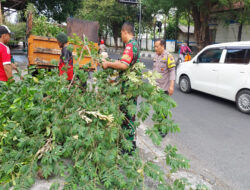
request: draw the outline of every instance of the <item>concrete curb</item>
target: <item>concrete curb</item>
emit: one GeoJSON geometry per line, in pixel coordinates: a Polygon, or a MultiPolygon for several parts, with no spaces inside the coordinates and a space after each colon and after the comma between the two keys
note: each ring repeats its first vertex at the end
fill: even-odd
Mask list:
{"type": "MultiPolygon", "coordinates": [[[[140,53],[140,57],[142,58],[149,59],[153,59],[155,55],[155,52],[149,51],[141,51],[140,53]]],[[[107,50],[108,53],[122,54],[123,53],[123,49],[119,48],[120,49],[116,49],[112,47],[108,47],[107,50]]],[[[171,53],[174,57],[177,62],[178,56],[178,54],[176,53],[171,53]]]]}

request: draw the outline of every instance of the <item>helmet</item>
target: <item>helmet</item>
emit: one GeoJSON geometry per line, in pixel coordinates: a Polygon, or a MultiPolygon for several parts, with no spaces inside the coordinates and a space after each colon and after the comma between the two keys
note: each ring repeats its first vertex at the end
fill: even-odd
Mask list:
{"type": "Polygon", "coordinates": [[[104,40],[100,40],[102,41],[99,43],[104,44],[104,40]]]}

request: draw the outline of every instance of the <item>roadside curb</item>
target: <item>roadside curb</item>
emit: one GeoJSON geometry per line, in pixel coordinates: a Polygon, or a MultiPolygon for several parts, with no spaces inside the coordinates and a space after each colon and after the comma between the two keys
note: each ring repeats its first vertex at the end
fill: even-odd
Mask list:
{"type": "MultiPolygon", "coordinates": [[[[146,58],[153,59],[154,55],[155,57],[155,52],[147,51],[141,51],[140,53],[140,57],[146,58]]],[[[110,47],[106,49],[108,50],[107,51],[110,53],[115,53],[122,54],[123,53],[123,49],[117,49],[110,47]]]]}
{"type": "MultiPolygon", "coordinates": [[[[155,55],[155,52],[149,51],[141,51],[140,53],[140,57],[142,58],[149,59],[153,59],[155,55]]],[[[119,48],[120,49],[116,49],[112,47],[108,47],[107,50],[108,53],[122,54],[123,53],[123,49],[119,48]]],[[[178,54],[176,53],[171,53],[174,57],[176,61],[178,58],[178,54]]]]}

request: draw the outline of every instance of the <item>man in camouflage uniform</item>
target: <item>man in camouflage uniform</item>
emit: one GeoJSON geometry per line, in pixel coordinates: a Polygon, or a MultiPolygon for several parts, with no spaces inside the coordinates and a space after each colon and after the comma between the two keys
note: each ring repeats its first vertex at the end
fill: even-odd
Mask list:
{"type": "MultiPolygon", "coordinates": [[[[102,64],[103,69],[111,68],[123,71],[127,69],[138,61],[140,56],[139,50],[137,42],[134,38],[134,29],[133,25],[127,22],[125,22],[122,27],[121,34],[122,41],[126,44],[126,46],[122,56],[121,59],[114,62],[111,62],[103,60],[103,66],[102,64]]],[[[127,139],[131,140],[133,143],[133,148],[134,150],[136,146],[135,139],[135,129],[133,125],[135,120],[135,116],[129,116],[128,112],[126,107],[121,107],[122,112],[126,115],[125,116],[129,121],[129,122],[125,119],[123,123],[122,128],[125,129],[130,130],[130,133],[128,137],[127,135],[127,139]]],[[[136,97],[135,97],[131,100],[133,100],[136,105],[136,97]]]]}
{"type": "Polygon", "coordinates": [[[119,70],[125,70],[129,68],[129,66],[130,66],[137,62],[139,57],[139,50],[137,42],[134,38],[134,29],[133,25],[127,22],[123,24],[121,32],[121,36],[122,40],[126,45],[125,49],[121,58],[121,60],[116,60],[118,61],[112,62],[106,61],[104,60],[102,65],[104,69],[111,68],[119,70]]]}

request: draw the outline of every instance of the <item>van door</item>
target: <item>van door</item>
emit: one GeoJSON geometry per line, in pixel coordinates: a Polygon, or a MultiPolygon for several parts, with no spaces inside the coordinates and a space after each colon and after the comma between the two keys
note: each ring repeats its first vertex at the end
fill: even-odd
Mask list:
{"type": "Polygon", "coordinates": [[[198,56],[196,61],[193,63],[190,76],[191,84],[192,88],[201,91],[211,94],[215,94],[216,93],[216,89],[218,78],[218,70],[217,66],[218,66],[221,60],[221,56],[223,49],[215,48],[211,48],[213,49],[208,49],[203,52],[198,56]]]}
{"type": "Polygon", "coordinates": [[[218,95],[224,98],[229,99],[233,101],[235,101],[236,93],[237,93],[239,89],[246,87],[247,80],[249,76],[249,72],[250,64],[249,66],[250,58],[250,46],[248,50],[246,47],[242,48],[234,47],[235,48],[231,48],[227,49],[227,54],[226,52],[225,60],[223,64],[220,64],[218,82],[217,89],[218,87],[218,95]]]}

